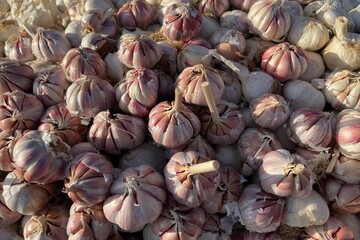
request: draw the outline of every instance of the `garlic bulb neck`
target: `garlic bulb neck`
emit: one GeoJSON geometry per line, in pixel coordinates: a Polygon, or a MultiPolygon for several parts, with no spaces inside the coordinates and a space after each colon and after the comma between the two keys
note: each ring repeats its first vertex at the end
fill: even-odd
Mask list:
{"type": "Polygon", "coordinates": [[[336,37],[341,41],[348,40],[348,26],[347,28],[348,23],[348,19],[346,17],[340,16],[342,17],[337,17],[335,20],[335,27],[334,25],[336,37]]]}

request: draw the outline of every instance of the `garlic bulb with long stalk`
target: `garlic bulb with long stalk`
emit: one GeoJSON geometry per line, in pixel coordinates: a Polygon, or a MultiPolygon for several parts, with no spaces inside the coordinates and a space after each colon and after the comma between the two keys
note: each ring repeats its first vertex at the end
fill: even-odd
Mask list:
{"type": "Polygon", "coordinates": [[[327,68],[333,71],[338,68],[344,69],[353,70],[360,68],[360,35],[355,33],[348,32],[348,24],[349,20],[345,17],[337,17],[335,20],[335,35],[323,50],[322,52],[323,58],[327,68]]]}

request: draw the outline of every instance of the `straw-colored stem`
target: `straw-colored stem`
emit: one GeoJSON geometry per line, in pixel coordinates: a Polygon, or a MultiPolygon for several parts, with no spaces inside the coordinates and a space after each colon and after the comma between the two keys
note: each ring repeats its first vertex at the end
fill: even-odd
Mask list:
{"type": "Polygon", "coordinates": [[[188,173],[191,175],[199,174],[209,172],[218,170],[220,166],[219,162],[215,160],[211,160],[209,161],[192,165],[188,168],[188,173]]]}
{"type": "Polygon", "coordinates": [[[340,155],[340,154],[339,150],[335,149],[331,159],[327,167],[325,172],[328,174],[330,174],[333,170],[340,155]]]}
{"type": "Polygon", "coordinates": [[[175,91],[175,98],[174,103],[172,108],[172,112],[178,112],[180,108],[183,97],[182,92],[180,89],[176,88],[175,91]]]}
{"type": "Polygon", "coordinates": [[[209,82],[203,82],[201,85],[204,95],[212,117],[213,121],[218,122],[220,122],[220,118],[216,104],[213,95],[209,82]]]}
{"type": "Polygon", "coordinates": [[[341,41],[343,40],[347,40],[348,38],[348,19],[346,17],[340,16],[335,19],[335,25],[334,23],[335,33],[336,37],[341,41]]]}

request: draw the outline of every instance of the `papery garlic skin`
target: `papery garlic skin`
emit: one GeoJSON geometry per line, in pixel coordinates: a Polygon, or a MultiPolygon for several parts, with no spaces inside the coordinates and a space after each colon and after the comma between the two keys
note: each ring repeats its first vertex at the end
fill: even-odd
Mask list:
{"type": "Polygon", "coordinates": [[[6,177],[3,182],[3,191],[2,195],[6,204],[8,208],[24,215],[32,215],[41,209],[45,207],[55,191],[56,191],[56,187],[54,183],[48,184],[40,184],[30,183],[26,181],[17,173],[16,174],[14,171],[9,173],[6,177]]]}
{"type": "Polygon", "coordinates": [[[12,153],[13,147],[17,139],[22,136],[22,132],[19,130],[2,130],[0,133],[0,170],[6,172],[11,172],[15,168],[12,162],[13,160],[12,153]]]}
{"type": "Polygon", "coordinates": [[[263,39],[276,42],[282,42],[285,38],[290,28],[291,21],[290,16],[285,10],[281,1],[275,0],[261,0],[255,2],[251,7],[248,13],[248,17],[250,21],[250,31],[259,36],[263,39]]]}
{"type": "Polygon", "coordinates": [[[345,109],[340,112],[337,116],[336,120],[335,133],[335,139],[338,145],[338,147],[341,153],[349,158],[360,159],[360,137],[359,139],[360,132],[357,130],[360,126],[360,110],[345,109]]]}
{"type": "Polygon", "coordinates": [[[110,221],[118,225],[122,231],[130,232],[134,232],[142,230],[146,224],[150,223],[156,220],[161,214],[166,197],[165,185],[163,176],[148,165],[144,164],[137,167],[129,168],[121,171],[119,175],[114,181],[110,189],[110,195],[104,200],[103,210],[106,218],[110,221]]]}
{"type": "Polygon", "coordinates": [[[11,92],[7,92],[1,95],[0,96],[0,129],[5,130],[17,130],[24,131],[30,129],[35,129],[39,126],[39,121],[44,111],[44,106],[40,100],[36,96],[22,92],[17,90],[11,92]]]}
{"type": "Polygon", "coordinates": [[[261,69],[274,77],[282,82],[292,79],[296,79],[304,73],[308,65],[308,60],[305,52],[302,48],[292,45],[287,42],[284,42],[269,48],[263,53],[261,61],[261,69]]]}
{"type": "Polygon", "coordinates": [[[153,22],[155,17],[155,11],[153,7],[147,2],[143,0],[133,0],[124,4],[118,11],[116,15],[117,23],[118,21],[119,26],[123,27],[129,30],[135,30],[136,27],[144,29],[145,28],[153,22]]]}
{"type": "Polygon", "coordinates": [[[118,26],[115,19],[114,15],[115,9],[92,9],[84,12],[81,19],[85,24],[88,29],[93,32],[101,34],[106,37],[113,37],[117,34],[118,26]]]}
{"type": "Polygon", "coordinates": [[[200,0],[196,5],[200,12],[204,14],[209,14],[214,16],[218,18],[225,12],[230,8],[230,4],[229,0],[200,0]]]}
{"type": "Polygon", "coordinates": [[[312,51],[317,51],[324,47],[330,39],[330,30],[320,21],[314,18],[301,16],[297,16],[292,19],[290,29],[287,36],[287,39],[289,43],[300,47],[305,50],[312,51]]]}
{"type": "Polygon", "coordinates": [[[9,57],[9,59],[17,61],[21,63],[24,63],[35,59],[35,57],[32,53],[32,51],[31,47],[32,41],[30,37],[19,35],[21,34],[15,34],[10,37],[5,43],[5,55],[9,57]]]}
{"type": "Polygon", "coordinates": [[[202,16],[199,10],[198,10],[193,6],[189,3],[176,3],[169,5],[166,9],[164,16],[163,23],[163,34],[168,38],[175,41],[187,41],[200,34],[201,30],[202,20],[202,16]]]}
{"type": "Polygon", "coordinates": [[[100,203],[106,198],[114,177],[114,169],[110,161],[104,156],[99,153],[89,152],[76,155],[66,166],[64,170],[64,181],[65,191],[72,201],[83,205],[90,206],[100,203]]]}
{"type": "Polygon", "coordinates": [[[191,67],[197,64],[202,64],[208,66],[212,65],[211,64],[211,60],[207,58],[203,59],[211,48],[211,44],[207,41],[202,39],[198,39],[198,40],[191,41],[191,40],[185,44],[184,45],[177,55],[177,69],[180,71],[188,67],[191,67]]]}
{"type": "Polygon", "coordinates": [[[326,69],[325,64],[322,57],[320,53],[309,51],[305,51],[306,54],[308,58],[308,65],[304,73],[298,77],[301,80],[310,82],[314,79],[322,77],[324,74],[326,69]]]}
{"type": "Polygon", "coordinates": [[[219,19],[221,27],[224,28],[235,29],[244,34],[246,37],[249,33],[250,20],[247,17],[247,13],[237,9],[233,10],[230,10],[225,12],[221,15],[219,19]]]}
{"type": "Polygon", "coordinates": [[[2,196],[3,190],[3,182],[0,182],[0,226],[1,228],[9,226],[18,221],[23,216],[21,213],[14,211],[10,210],[7,206],[4,199],[3,194],[2,196]]]}
{"type": "Polygon", "coordinates": [[[321,225],[327,222],[330,216],[330,211],[328,206],[323,197],[317,192],[314,189],[309,196],[303,198],[293,197],[288,197],[285,199],[285,203],[283,219],[282,223],[287,225],[291,227],[309,227],[313,225],[321,225]]]}
{"type": "Polygon", "coordinates": [[[305,161],[306,160],[299,156],[293,155],[288,151],[284,149],[277,149],[279,150],[268,152],[263,158],[262,163],[259,168],[259,176],[262,189],[267,192],[282,197],[292,196],[302,198],[310,195],[312,191],[312,186],[315,182],[315,176],[310,168],[306,165],[305,161]]]}

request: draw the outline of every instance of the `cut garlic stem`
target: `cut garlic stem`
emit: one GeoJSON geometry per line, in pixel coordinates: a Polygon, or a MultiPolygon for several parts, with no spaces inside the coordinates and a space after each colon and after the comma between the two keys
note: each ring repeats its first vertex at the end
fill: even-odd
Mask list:
{"type": "Polygon", "coordinates": [[[178,112],[178,111],[180,108],[183,97],[183,94],[181,90],[177,88],[176,90],[175,88],[175,98],[172,110],[172,112],[178,112]]]}
{"type": "Polygon", "coordinates": [[[340,154],[339,150],[335,149],[334,150],[334,154],[333,152],[332,157],[329,163],[328,167],[327,167],[325,172],[328,174],[330,174],[333,170],[340,155],[340,154]]]}
{"type": "Polygon", "coordinates": [[[220,122],[220,118],[216,104],[214,98],[209,82],[203,82],[201,85],[204,95],[212,117],[213,121],[218,122],[220,122]]]}
{"type": "Polygon", "coordinates": [[[341,41],[343,40],[347,40],[348,38],[348,19],[346,17],[340,16],[335,19],[334,29],[335,27],[335,34],[337,38],[341,41]]]}
{"type": "Polygon", "coordinates": [[[219,162],[216,160],[211,160],[209,161],[192,165],[188,168],[188,172],[191,176],[192,175],[209,172],[218,170],[220,166],[219,162]]]}
{"type": "Polygon", "coordinates": [[[294,168],[293,170],[295,174],[300,175],[302,173],[305,168],[306,167],[302,164],[297,164],[294,168]]]}

